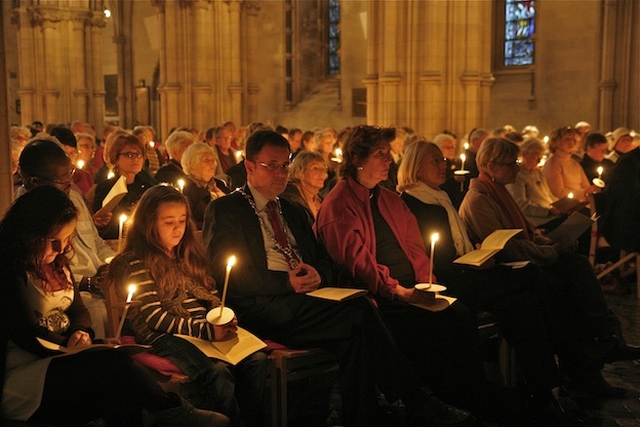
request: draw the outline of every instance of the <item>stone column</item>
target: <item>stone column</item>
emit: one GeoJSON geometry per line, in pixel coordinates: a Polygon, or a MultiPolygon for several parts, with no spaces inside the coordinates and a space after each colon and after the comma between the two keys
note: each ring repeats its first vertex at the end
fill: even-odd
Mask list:
{"type": "Polygon", "coordinates": [[[86,77],[86,72],[87,66],[84,43],[86,39],[85,34],[85,26],[87,22],[87,15],[82,13],[76,13],[71,18],[71,32],[68,48],[69,54],[67,59],[68,63],[69,76],[69,85],[71,89],[70,110],[70,120],[88,120],[88,87],[86,77]]]}
{"type": "Polygon", "coordinates": [[[603,33],[601,69],[601,73],[599,85],[600,96],[599,97],[599,121],[598,128],[603,130],[612,129],[614,125],[612,121],[613,101],[613,95],[617,85],[614,72],[615,63],[615,50],[616,32],[617,28],[616,23],[616,0],[605,0],[604,3],[603,33]]]}
{"type": "Polygon", "coordinates": [[[89,22],[90,30],[87,34],[89,38],[86,62],[87,66],[91,73],[89,78],[87,79],[89,92],[88,119],[89,123],[93,124],[96,129],[98,135],[102,135],[104,127],[105,103],[105,98],[106,92],[104,86],[104,81],[102,69],[101,53],[102,45],[101,39],[102,35],[102,31],[106,24],[104,15],[102,11],[93,11],[89,22]]]}
{"type": "Polygon", "coordinates": [[[236,123],[241,123],[242,119],[242,99],[244,91],[244,86],[242,82],[241,40],[241,14],[242,0],[228,0],[230,24],[230,74],[230,82],[227,87],[230,98],[230,109],[228,119],[236,123]]]}
{"type": "Polygon", "coordinates": [[[17,33],[18,49],[18,53],[27,52],[31,52],[35,54],[27,55],[20,54],[18,58],[18,64],[20,72],[20,84],[17,92],[20,98],[21,106],[21,117],[23,125],[29,123],[35,120],[42,120],[42,108],[38,106],[36,94],[37,79],[36,74],[37,68],[35,62],[37,58],[35,40],[36,42],[35,34],[30,15],[25,7],[20,7],[12,11],[11,22],[18,27],[17,33]]]}
{"type": "Polygon", "coordinates": [[[214,25],[211,3],[207,1],[198,1],[193,3],[189,14],[190,18],[189,45],[192,49],[189,59],[189,69],[192,82],[191,86],[193,115],[190,124],[198,129],[205,130],[214,125],[212,100],[213,88],[210,78],[210,72],[213,67],[215,57],[210,51],[210,40],[214,25]]]}

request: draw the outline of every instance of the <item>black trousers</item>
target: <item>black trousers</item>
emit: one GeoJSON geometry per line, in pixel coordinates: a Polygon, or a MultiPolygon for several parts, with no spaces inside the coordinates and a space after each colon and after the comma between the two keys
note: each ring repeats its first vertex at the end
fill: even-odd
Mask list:
{"type": "Polygon", "coordinates": [[[343,401],[343,421],[350,426],[374,425],[379,421],[375,388],[376,384],[390,401],[402,398],[408,408],[420,406],[425,397],[413,371],[399,350],[377,308],[365,297],[339,303],[317,299],[303,295],[293,294],[285,296],[238,299],[231,302],[242,325],[259,336],[276,341],[287,346],[302,348],[324,348],[336,353],[340,364],[339,377],[343,401]]]}

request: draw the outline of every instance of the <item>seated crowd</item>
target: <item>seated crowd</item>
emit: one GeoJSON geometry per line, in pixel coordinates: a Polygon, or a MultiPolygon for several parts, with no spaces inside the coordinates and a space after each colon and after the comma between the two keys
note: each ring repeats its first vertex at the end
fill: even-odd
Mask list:
{"type": "Polygon", "coordinates": [[[623,396],[627,390],[610,385],[600,373],[605,363],[640,358],[640,349],[627,345],[617,316],[608,308],[600,282],[577,241],[546,236],[569,216],[554,203],[569,196],[599,212],[603,237],[613,248],[639,252],[640,151],[636,134],[622,127],[606,135],[591,130],[586,122],[552,131],[548,148],[534,125],[519,132],[509,126],[491,131],[479,127],[470,131],[461,151],[456,136],[445,130],[430,142],[409,128],[383,128],[362,125],[337,132],[330,127],[305,131],[258,123],[238,128],[231,122],[202,131],[189,128],[173,129],[163,143],[158,143],[152,126],[138,126],[131,131],[107,125],[100,141],[91,125],[79,122],[46,127],[36,121],[29,127],[12,127],[11,140],[16,200],[0,223],[2,340],[2,418],[37,425],[85,425],[100,418],[109,426],[264,426],[269,348],[254,352],[235,365],[208,356],[180,334],[211,341],[230,341],[240,327],[277,346],[326,349],[337,358],[341,424],[348,426],[385,426],[397,421],[384,406],[402,402],[407,423],[423,426],[470,426],[483,421],[512,425],[577,426],[581,421],[565,411],[556,398],[559,387],[605,399],[623,396]],[[164,391],[137,358],[117,350],[71,352],[63,357],[41,340],[72,349],[95,343],[120,344],[120,331],[110,337],[105,293],[124,296],[130,283],[136,284],[136,302],[125,310],[121,328],[149,353],[172,362],[197,391],[182,396],[164,391]],[[478,334],[478,313],[489,312],[498,320],[502,336],[515,348],[519,377],[514,391],[508,392],[485,376],[478,334]],[[520,229],[491,260],[478,268],[453,262],[475,250],[489,234],[502,229],[520,229]],[[326,287],[362,289],[365,295],[339,302],[309,297],[305,294],[326,287]],[[222,324],[208,322],[207,312],[229,305],[234,314],[222,324]],[[237,269],[227,265],[231,255],[237,257],[237,269]]]}

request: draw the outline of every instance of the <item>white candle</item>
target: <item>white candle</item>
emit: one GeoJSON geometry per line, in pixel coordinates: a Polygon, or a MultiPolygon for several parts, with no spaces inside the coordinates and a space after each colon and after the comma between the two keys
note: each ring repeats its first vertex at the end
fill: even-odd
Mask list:
{"type": "Polygon", "coordinates": [[[84,165],[84,161],[83,160],[79,160],[78,159],[77,164],[78,169],[83,169],[84,165]]]}
{"type": "Polygon", "coordinates": [[[133,298],[133,295],[137,289],[135,284],[130,284],[128,287],[128,295],[125,304],[122,316],[121,316],[119,325],[115,335],[115,340],[119,340],[121,335],[122,329],[131,303],[133,298]]]}
{"type": "Polygon", "coordinates": [[[118,252],[122,251],[121,250],[123,234],[123,226],[127,219],[127,215],[123,214],[119,217],[119,222],[118,243],[118,252]]]}
{"type": "Polygon", "coordinates": [[[600,165],[597,169],[598,175],[598,179],[600,180],[602,176],[603,171],[603,167],[601,166],[600,165]]]}
{"type": "Polygon", "coordinates": [[[464,164],[466,159],[466,155],[464,153],[460,155],[461,163],[461,171],[464,171],[464,164]]]}
{"type": "Polygon", "coordinates": [[[431,249],[430,256],[429,277],[429,284],[432,284],[433,271],[433,267],[435,255],[435,245],[436,241],[440,238],[438,233],[433,233],[431,236],[431,249]]]}
{"type": "Polygon", "coordinates": [[[184,179],[180,179],[176,182],[178,182],[178,186],[181,193],[182,193],[185,185],[185,183],[184,179]]]}
{"type": "Polygon", "coordinates": [[[222,297],[221,302],[220,310],[221,316],[225,305],[228,287],[228,285],[230,274],[232,268],[236,262],[236,258],[235,256],[231,256],[228,261],[226,269],[225,279],[224,280],[222,297]]]}

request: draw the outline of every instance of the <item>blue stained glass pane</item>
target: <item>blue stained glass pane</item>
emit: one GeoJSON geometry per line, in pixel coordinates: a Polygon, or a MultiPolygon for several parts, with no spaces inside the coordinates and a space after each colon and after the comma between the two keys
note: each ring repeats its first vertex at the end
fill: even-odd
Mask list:
{"type": "Polygon", "coordinates": [[[505,30],[504,35],[505,39],[504,50],[504,65],[509,66],[514,65],[516,66],[533,64],[534,52],[534,44],[533,37],[535,33],[535,0],[505,0],[505,30]]]}
{"type": "Polygon", "coordinates": [[[331,75],[340,73],[340,55],[339,51],[340,47],[340,30],[339,26],[340,22],[340,5],[339,0],[328,0],[328,16],[329,20],[328,37],[328,52],[329,74],[331,75]]]}

